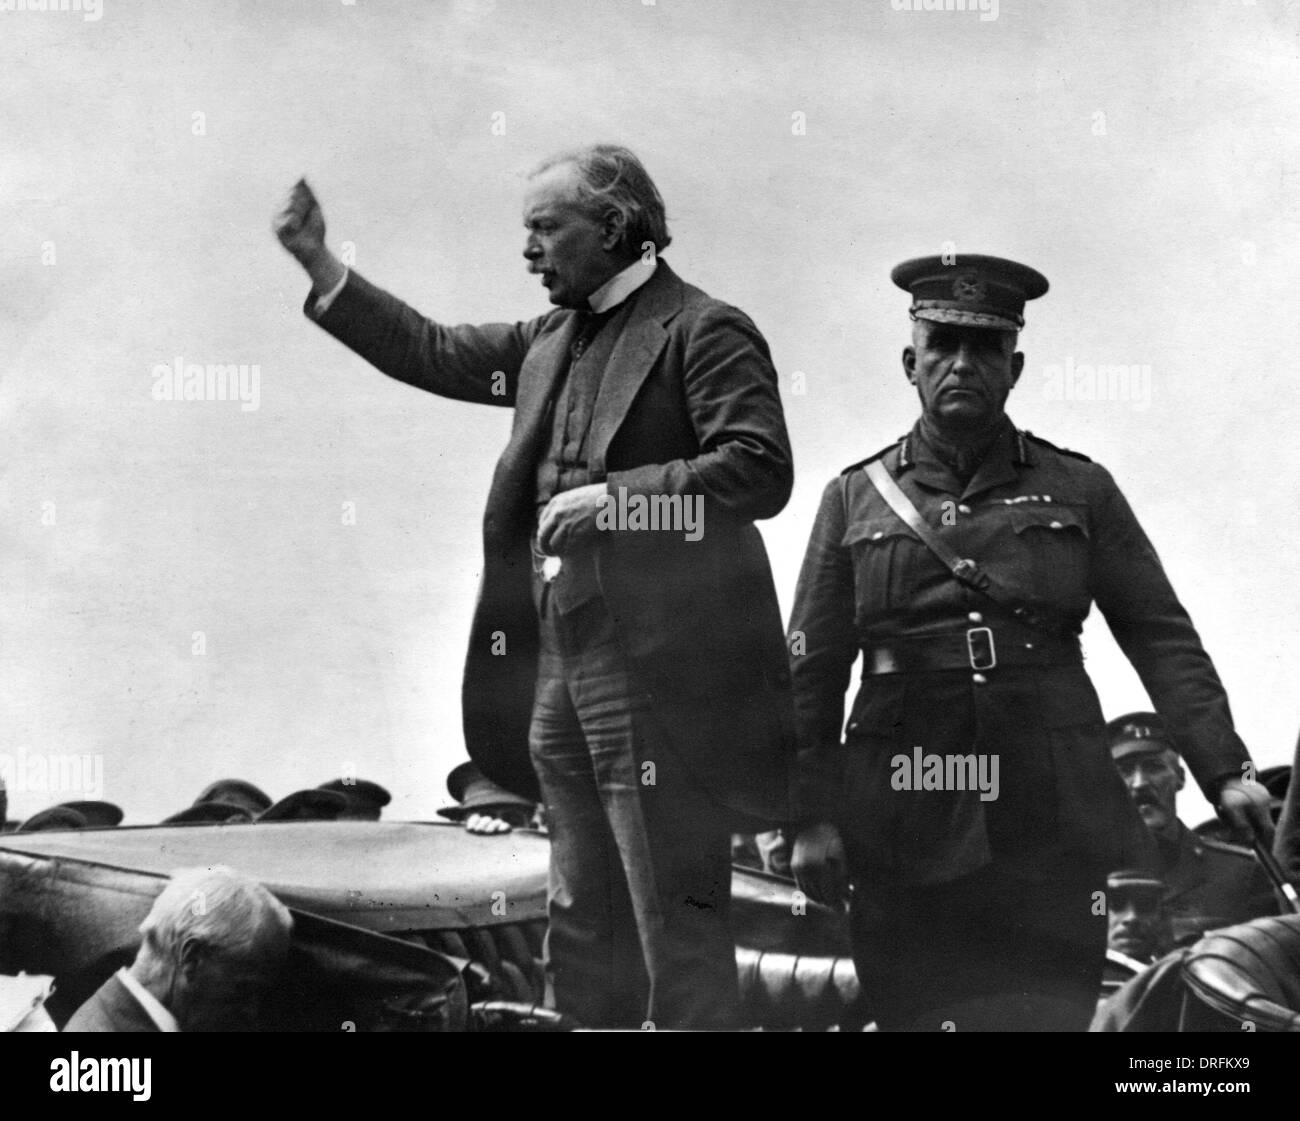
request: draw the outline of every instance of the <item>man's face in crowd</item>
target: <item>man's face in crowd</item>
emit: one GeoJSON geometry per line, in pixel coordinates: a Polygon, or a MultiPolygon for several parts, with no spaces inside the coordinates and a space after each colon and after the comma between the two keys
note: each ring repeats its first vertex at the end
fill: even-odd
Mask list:
{"type": "Polygon", "coordinates": [[[904,349],[903,364],[909,381],[916,386],[925,412],[942,428],[957,431],[977,431],[988,428],[1004,411],[1005,403],[1023,368],[1023,355],[1015,350],[1016,336],[1014,332],[917,320],[914,324],[912,345],[904,349]]]}
{"type": "Polygon", "coordinates": [[[1116,765],[1148,829],[1157,834],[1168,833],[1177,825],[1176,796],[1185,783],[1184,771],[1174,751],[1166,751],[1128,755],[1118,760],[1116,765]]]}
{"type": "Polygon", "coordinates": [[[1145,963],[1150,962],[1165,952],[1169,942],[1166,917],[1158,895],[1153,892],[1125,892],[1108,901],[1108,948],[1145,963]]]}
{"type": "Polygon", "coordinates": [[[618,220],[608,216],[603,219],[594,218],[576,203],[579,174],[573,164],[558,164],[531,179],[524,206],[524,225],[528,232],[524,254],[529,263],[529,273],[540,275],[553,305],[569,308],[587,308],[587,297],[628,264],[620,250],[621,230],[618,220]]]}
{"type": "Polygon", "coordinates": [[[167,1005],[184,1032],[207,1031],[256,1031],[263,996],[278,974],[282,958],[252,960],[244,956],[211,951],[188,942],[184,948],[174,987],[167,1005]]]}

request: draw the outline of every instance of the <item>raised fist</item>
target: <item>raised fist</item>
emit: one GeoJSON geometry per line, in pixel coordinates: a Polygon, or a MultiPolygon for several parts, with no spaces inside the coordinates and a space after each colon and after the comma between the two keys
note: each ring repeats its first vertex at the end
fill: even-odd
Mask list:
{"type": "Polygon", "coordinates": [[[325,250],[325,223],[320,205],[305,179],[300,179],[293,187],[283,209],[276,214],[273,220],[273,229],[279,241],[298,261],[308,268],[325,250]]]}

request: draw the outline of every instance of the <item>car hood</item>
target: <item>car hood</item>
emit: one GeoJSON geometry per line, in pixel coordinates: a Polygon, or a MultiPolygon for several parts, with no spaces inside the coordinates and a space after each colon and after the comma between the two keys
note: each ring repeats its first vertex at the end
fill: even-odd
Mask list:
{"type": "Polygon", "coordinates": [[[472,927],[544,919],[548,846],[546,837],[528,830],[489,836],[471,834],[454,824],[371,822],[288,822],[200,826],[150,826],[1,835],[0,849],[40,860],[64,861],[165,877],[178,868],[223,864],[261,881],[288,905],[373,930],[389,932],[472,927]]]}

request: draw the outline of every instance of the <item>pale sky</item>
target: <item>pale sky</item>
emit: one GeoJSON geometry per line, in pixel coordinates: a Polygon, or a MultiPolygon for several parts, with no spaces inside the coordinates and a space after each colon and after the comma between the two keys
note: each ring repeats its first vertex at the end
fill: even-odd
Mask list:
{"type": "MultiPolygon", "coordinates": [[[[551,150],[597,139],[624,142],[640,153],[667,200],[674,242],[666,257],[683,277],[748,312],[769,340],[781,376],[798,482],[787,510],[762,526],[786,612],[818,496],[827,478],[906,431],[917,407],[900,369],[908,298],[887,280],[895,262],[945,248],[1018,257],[1048,275],[1052,291],[1027,309],[1026,372],[1009,408],[1017,423],[1110,467],[1148,530],[1227,685],[1240,730],[1262,765],[1289,761],[1300,720],[1296,409],[1299,167],[1300,16],[1282,1],[1001,0],[995,21],[967,12],[895,11],[889,0],[479,0],[154,3],[103,0],[102,14],[0,10],[0,375],[4,443],[0,549],[0,754],[89,755],[103,761],[103,794],[143,823],[185,806],[213,778],[240,774],[279,796],[352,769],[393,789],[392,817],[424,817],[446,801],[442,778],[462,757],[458,685],[480,563],[479,522],[492,466],[509,431],[507,412],[443,401],[386,379],[303,318],[304,277],[268,231],[283,194],[305,172],[322,200],[334,248],[351,242],[358,270],[435,318],[453,322],[533,318],[549,305],[524,268],[520,206],[525,173],[551,150]],[[154,367],[176,362],[257,365],[258,404],[154,401],[154,367]],[[1053,399],[1051,370],[1090,365],[1136,367],[1140,400],[1053,399]]],[[[1091,671],[1109,715],[1147,706],[1144,692],[1098,621],[1085,633],[1091,671]]],[[[13,817],[76,794],[10,790],[13,817]]],[[[1198,822],[1205,806],[1188,797],[1183,816],[1198,822]]]]}

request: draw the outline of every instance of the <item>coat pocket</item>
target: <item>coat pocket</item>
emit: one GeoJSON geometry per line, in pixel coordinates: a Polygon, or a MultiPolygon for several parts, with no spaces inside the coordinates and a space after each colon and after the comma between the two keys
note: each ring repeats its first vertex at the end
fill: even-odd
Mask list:
{"type": "Polygon", "coordinates": [[[1007,515],[1018,544],[1018,553],[1025,558],[1028,577],[1034,594],[1038,599],[1070,603],[1087,602],[1089,552],[1089,532],[1085,509],[1062,504],[1047,506],[1009,506],[1007,515]]]}
{"type": "Polygon", "coordinates": [[[854,522],[847,529],[840,544],[850,552],[854,572],[856,604],[859,612],[870,616],[907,602],[911,592],[910,574],[914,574],[918,551],[926,548],[905,523],[893,515],[854,522]]]}

